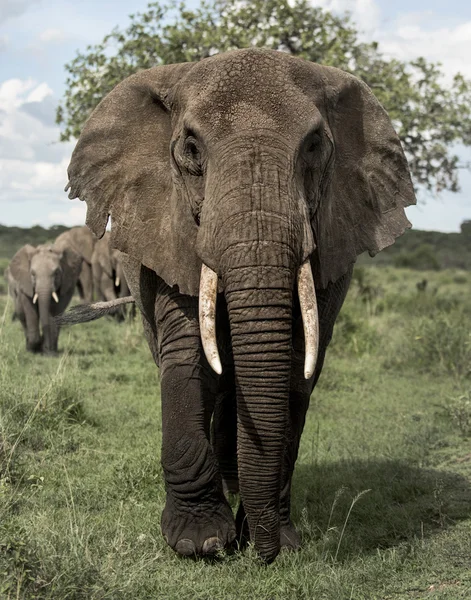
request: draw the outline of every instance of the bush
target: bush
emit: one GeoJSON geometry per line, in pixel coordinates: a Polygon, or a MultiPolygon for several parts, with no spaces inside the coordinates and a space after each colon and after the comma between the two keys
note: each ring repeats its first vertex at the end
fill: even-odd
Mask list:
{"type": "Polygon", "coordinates": [[[437,258],[433,247],[429,244],[421,244],[416,250],[408,252],[403,250],[394,260],[394,266],[398,267],[402,267],[419,270],[440,270],[440,264],[437,258]]]}

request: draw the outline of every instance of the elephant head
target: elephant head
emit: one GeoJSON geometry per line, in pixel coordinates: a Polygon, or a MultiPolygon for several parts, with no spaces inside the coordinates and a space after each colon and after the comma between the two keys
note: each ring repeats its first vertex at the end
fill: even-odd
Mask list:
{"type": "Polygon", "coordinates": [[[311,273],[317,287],[323,287],[345,274],[361,252],[373,254],[392,243],[409,225],[403,207],[416,203],[407,163],[391,121],[368,87],[352,75],[274,51],[247,49],[214,56],[200,62],[156,67],[126,78],[99,104],[85,126],[69,165],[69,197],[87,201],[87,223],[97,236],[103,236],[110,214],[112,245],[149,268],[182,293],[200,297],[202,335],[208,359],[215,370],[221,371],[215,337],[215,295],[218,288],[225,296],[230,321],[238,407],[238,454],[240,487],[252,538],[263,557],[272,558],[279,549],[279,487],[287,417],[292,348],[292,315],[297,281],[305,281],[299,291],[306,332],[305,376],[312,379],[316,352],[315,294],[311,273]]]}
{"type": "Polygon", "coordinates": [[[38,308],[43,338],[43,352],[55,352],[57,348],[57,332],[53,317],[64,311],[71,299],[81,266],[81,258],[73,251],[69,249],[61,251],[50,245],[41,245],[36,248],[30,245],[26,245],[15,254],[10,264],[10,276],[16,283],[16,289],[27,297],[38,308]]]}

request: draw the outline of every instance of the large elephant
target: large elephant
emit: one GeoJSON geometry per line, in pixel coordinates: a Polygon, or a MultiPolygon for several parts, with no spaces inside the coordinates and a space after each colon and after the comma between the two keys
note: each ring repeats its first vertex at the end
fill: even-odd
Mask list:
{"type": "Polygon", "coordinates": [[[298,548],[300,540],[290,518],[291,481],[310,395],[318,379],[337,316],[346,295],[355,258],[367,249],[372,255],[395,241],[410,225],[403,208],[416,202],[406,158],[388,115],[365,84],[350,74],[274,51],[249,49],[217,55],[196,63],[159,66],[128,77],[103,99],[86,123],[69,164],[69,197],[87,201],[87,224],[100,238],[112,214],[111,243],[125,254],[125,270],[129,286],[142,313],[146,337],[155,360],[160,367],[163,428],[162,461],[168,495],[160,524],[166,540],[180,555],[209,554],[232,541],[244,523],[261,556],[268,562],[275,558],[281,547],[298,548]],[[235,521],[223,489],[240,490],[241,501],[235,521]]]}
{"type": "Polygon", "coordinates": [[[24,245],[14,256],[7,270],[7,277],[9,292],[14,302],[14,313],[21,323],[23,327],[26,339],[26,349],[32,352],[42,352],[46,354],[53,354],[57,352],[59,329],[53,319],[66,309],[72,297],[80,271],[82,259],[71,249],[60,250],[51,245],[41,245],[36,248],[30,245],[24,245]]]}
{"type": "Polygon", "coordinates": [[[97,238],[89,228],[85,226],[74,227],[58,236],[54,244],[56,248],[63,250],[69,248],[82,257],[82,264],[79,278],[77,282],[77,288],[82,302],[90,303],[93,299],[92,257],[97,238]]]}

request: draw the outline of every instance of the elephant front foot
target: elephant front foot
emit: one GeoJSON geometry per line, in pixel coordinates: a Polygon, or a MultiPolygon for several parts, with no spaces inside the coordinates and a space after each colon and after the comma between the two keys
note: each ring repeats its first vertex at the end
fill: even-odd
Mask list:
{"type": "Polygon", "coordinates": [[[165,508],[162,515],[161,527],[164,537],[169,545],[179,554],[183,556],[210,556],[215,554],[220,550],[232,544],[236,536],[235,523],[231,509],[225,500],[216,501],[212,504],[195,504],[180,507],[176,505],[168,494],[165,508]]]}
{"type": "Polygon", "coordinates": [[[301,542],[301,538],[299,534],[292,523],[290,522],[286,524],[281,523],[280,534],[280,544],[282,550],[292,551],[296,551],[300,549],[302,544],[301,542]]]}

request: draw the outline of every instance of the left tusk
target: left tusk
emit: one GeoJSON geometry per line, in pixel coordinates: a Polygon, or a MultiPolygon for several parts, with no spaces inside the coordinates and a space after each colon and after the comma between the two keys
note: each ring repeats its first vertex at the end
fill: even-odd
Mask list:
{"type": "Polygon", "coordinates": [[[36,303],[38,299],[38,295],[36,292],[33,297],[33,304],[37,304],[36,303]]]}
{"type": "Polygon", "coordinates": [[[59,298],[56,292],[54,290],[52,293],[52,296],[55,302],[58,303],[59,303],[59,298]]]}
{"type": "Polygon", "coordinates": [[[319,332],[317,302],[315,289],[311,267],[309,259],[300,266],[298,273],[298,292],[302,316],[305,342],[305,354],[304,375],[306,379],[310,379],[314,373],[317,361],[319,338],[319,332]]]}
{"type": "Polygon", "coordinates": [[[115,279],[115,286],[118,287],[119,287],[120,283],[120,279],[118,275],[115,279]]]}
{"type": "Polygon", "coordinates": [[[215,372],[220,375],[222,372],[222,368],[217,346],[216,333],[216,303],[218,282],[218,278],[217,274],[203,263],[201,272],[199,298],[199,319],[201,336],[203,348],[207,359],[210,365],[215,372]]]}

